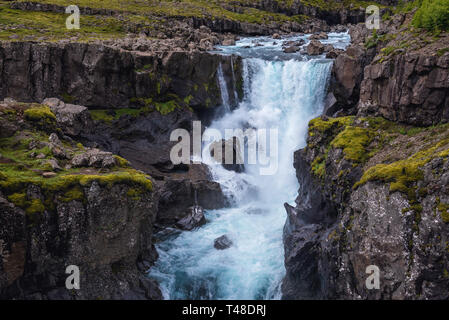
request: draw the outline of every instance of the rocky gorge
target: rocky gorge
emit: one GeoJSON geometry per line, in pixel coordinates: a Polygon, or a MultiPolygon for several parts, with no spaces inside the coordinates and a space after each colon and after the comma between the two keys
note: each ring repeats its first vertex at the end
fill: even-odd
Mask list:
{"type": "MultiPolygon", "coordinates": [[[[449,276],[448,225],[448,177],[449,57],[447,31],[433,36],[409,28],[414,12],[396,14],[383,21],[381,29],[373,32],[364,27],[365,12],[357,2],[346,8],[317,6],[301,1],[237,1],[201,15],[186,16],[157,12],[157,22],[141,23],[140,10],[126,8],[104,9],[94,1],[90,6],[81,6],[82,15],[118,18],[126,28],[114,39],[85,39],[79,34],[71,40],[36,40],[35,34],[9,38],[9,26],[2,29],[8,38],[0,43],[0,185],[0,299],[163,299],[165,293],[155,279],[146,275],[158,261],[158,233],[162,238],[214,223],[204,212],[236,207],[207,164],[172,164],[170,133],[179,127],[192,133],[192,121],[201,120],[205,129],[222,115],[226,91],[230,110],[236,110],[245,98],[248,63],[239,55],[220,54],[216,46],[221,44],[233,46],[243,36],[270,35],[275,42],[296,34],[313,33],[310,44],[304,41],[286,44],[283,51],[287,55],[304,54],[334,58],[322,116],[309,122],[306,147],[294,153],[294,167],[300,187],[294,206],[285,203],[287,218],[283,232],[286,271],[278,298],[289,299],[448,299],[449,276]],[[352,43],[344,50],[321,44],[329,31],[342,31],[347,29],[352,43]],[[65,290],[67,265],[78,265],[81,271],[82,290],[65,290]],[[377,265],[381,272],[381,290],[367,290],[365,285],[367,265],[377,265]],[[257,18],[244,16],[257,9],[257,18]]],[[[63,7],[50,1],[14,1],[3,9],[38,14],[63,15],[63,7]]],[[[238,247],[239,243],[230,235],[220,233],[210,244],[211,250],[223,253],[238,247]]],[[[383,14],[392,12],[396,1],[379,1],[383,14]]],[[[236,174],[246,173],[243,165],[223,166],[236,174]]],[[[206,290],[198,280],[200,293],[206,290]]],[[[252,48],[264,46],[257,41],[252,48]]]]}
{"type": "Polygon", "coordinates": [[[374,35],[359,25],[350,30],[352,45],[336,58],[324,115],[310,122],[306,148],[296,152],[294,163],[300,185],[296,206],[285,204],[288,216],[284,231],[285,258],[287,273],[283,283],[283,299],[448,299],[448,243],[446,238],[448,225],[447,196],[447,123],[449,74],[446,33],[438,40],[421,42],[404,31],[412,16],[401,14],[393,17],[374,35]],[[367,278],[366,267],[376,265],[380,271],[380,290],[369,290],[364,283],[367,278]]]}

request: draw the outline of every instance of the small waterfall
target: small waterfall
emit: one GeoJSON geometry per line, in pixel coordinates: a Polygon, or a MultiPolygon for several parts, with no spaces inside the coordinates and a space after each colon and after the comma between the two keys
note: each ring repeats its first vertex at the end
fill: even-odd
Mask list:
{"type": "Polygon", "coordinates": [[[238,103],[238,94],[236,88],[236,81],[234,67],[234,59],[232,55],[231,56],[230,58],[231,62],[232,80],[233,88],[234,98],[235,103],[238,103]]]}
{"type": "Polygon", "coordinates": [[[228,112],[231,110],[230,106],[229,95],[226,82],[224,78],[223,69],[222,65],[220,62],[217,73],[218,77],[218,81],[220,89],[222,101],[222,104],[226,112],[228,112]]]}

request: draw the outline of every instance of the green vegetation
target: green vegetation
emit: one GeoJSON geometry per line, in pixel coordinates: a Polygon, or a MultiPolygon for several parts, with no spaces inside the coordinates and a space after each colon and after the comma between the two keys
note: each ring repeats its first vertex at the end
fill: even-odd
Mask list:
{"type": "Polygon", "coordinates": [[[26,120],[28,120],[37,122],[46,121],[53,121],[57,119],[48,106],[38,105],[39,106],[34,106],[26,110],[25,109],[24,115],[26,120]]]}
{"type": "Polygon", "coordinates": [[[121,117],[125,115],[129,115],[133,117],[137,117],[143,113],[145,111],[141,109],[122,108],[122,109],[97,110],[89,110],[90,113],[93,120],[100,121],[110,123],[115,120],[117,120],[121,117]]]}
{"type": "Polygon", "coordinates": [[[331,143],[331,146],[335,148],[342,148],[346,159],[350,160],[356,163],[361,163],[365,161],[369,155],[366,151],[367,146],[371,143],[374,134],[373,130],[357,127],[347,126],[344,130],[339,133],[331,143]]]}
{"type": "Polygon", "coordinates": [[[97,16],[81,15],[80,19],[80,23],[82,27],[78,30],[70,30],[66,29],[65,21],[69,15],[64,13],[25,11],[10,8],[10,2],[6,1],[0,1],[0,39],[16,41],[24,40],[37,39],[55,40],[68,39],[75,37],[81,41],[92,39],[106,39],[126,36],[126,25],[131,23],[130,18],[123,18],[123,21],[115,17],[107,16],[97,16]]]}
{"type": "MultiPolygon", "coordinates": [[[[369,181],[382,181],[380,182],[390,183],[390,192],[399,191],[407,195],[409,200],[413,202],[417,198],[417,191],[416,182],[423,179],[424,175],[422,167],[434,158],[439,157],[447,158],[449,151],[449,136],[447,133],[447,125],[442,125],[443,131],[443,137],[436,144],[429,146],[423,148],[406,159],[399,160],[388,164],[381,163],[367,169],[360,180],[353,186],[355,188],[369,181]]],[[[419,193],[423,193],[422,189],[419,193]]]]}
{"type": "Polygon", "coordinates": [[[419,134],[424,140],[421,148],[413,154],[404,159],[389,162],[387,157],[384,163],[379,163],[365,169],[362,178],[352,187],[355,188],[369,181],[379,181],[390,183],[390,190],[404,192],[412,200],[416,198],[416,193],[425,194],[425,189],[416,190],[416,182],[424,177],[421,167],[436,157],[448,158],[449,152],[449,125],[445,124],[423,128],[398,124],[379,117],[360,118],[355,122],[354,117],[342,117],[340,118],[330,118],[326,120],[319,118],[311,120],[309,124],[309,131],[308,148],[315,148],[317,153],[311,164],[311,170],[317,177],[324,178],[326,170],[326,162],[330,148],[338,148],[343,150],[344,159],[353,162],[353,166],[362,165],[400,136],[415,137],[419,134]],[[313,137],[318,136],[319,141],[313,137]]]}
{"type": "Polygon", "coordinates": [[[179,108],[180,110],[184,106],[188,106],[188,103],[190,103],[191,95],[180,102],[177,98],[166,102],[153,102],[152,98],[143,98],[131,99],[131,102],[141,105],[144,105],[144,107],[136,108],[129,108],[101,110],[89,110],[90,113],[93,120],[97,121],[101,121],[107,123],[111,123],[116,120],[120,119],[123,115],[128,115],[135,118],[139,116],[148,114],[148,113],[153,111],[157,111],[163,115],[166,115],[170,113],[179,108]]]}
{"type": "Polygon", "coordinates": [[[415,14],[412,22],[413,26],[426,29],[435,32],[449,30],[449,1],[445,0],[422,0],[419,8],[415,14]]]}
{"type": "Polygon", "coordinates": [[[447,204],[441,203],[439,198],[437,198],[437,208],[441,215],[442,220],[446,223],[449,223],[449,204],[447,204]]]}
{"type": "MultiPolygon", "coordinates": [[[[287,23],[302,23],[309,18],[303,15],[291,15],[256,9],[255,5],[259,4],[259,0],[167,0],[163,1],[151,0],[74,0],[69,3],[64,0],[19,0],[15,2],[30,2],[55,5],[65,7],[70,4],[85,8],[99,9],[99,15],[89,15],[81,14],[79,30],[66,30],[65,21],[68,15],[64,13],[50,12],[21,11],[10,7],[10,1],[0,1],[0,33],[0,39],[13,40],[27,40],[44,38],[48,41],[75,38],[79,41],[85,41],[123,37],[128,33],[151,32],[165,26],[170,27],[170,18],[188,18],[195,17],[214,20],[225,19],[232,21],[258,24],[287,23]]],[[[343,8],[358,9],[376,3],[372,1],[345,0],[341,1],[312,0],[301,0],[303,4],[325,10],[338,10],[343,8]]],[[[289,8],[293,5],[293,0],[278,0],[280,7],[289,8]]]]}
{"type": "MultiPolygon", "coordinates": [[[[110,188],[117,184],[126,185],[135,190],[134,194],[152,191],[153,186],[151,180],[144,174],[131,168],[126,160],[115,155],[117,166],[109,169],[81,168],[68,168],[55,172],[49,177],[45,177],[42,173],[53,170],[47,162],[54,157],[48,145],[48,134],[40,130],[39,122],[43,119],[53,118],[54,116],[47,107],[32,105],[27,109],[24,104],[20,104],[14,108],[16,117],[15,121],[20,123],[22,112],[24,118],[30,119],[26,129],[21,129],[13,136],[0,139],[0,190],[9,200],[17,206],[24,209],[30,217],[45,211],[54,211],[55,201],[69,202],[76,200],[85,202],[85,190],[95,181],[100,185],[106,188],[110,188]],[[30,185],[39,186],[43,199],[35,199],[27,197],[27,190],[30,185]]],[[[84,152],[84,147],[78,143],[63,141],[62,142],[69,152],[75,154],[84,152]]],[[[9,117],[14,113],[9,110],[0,107],[0,117],[9,117]]],[[[60,166],[64,168],[70,161],[58,159],[60,166]]],[[[34,216],[32,222],[37,222],[34,216]]]]}
{"type": "Polygon", "coordinates": [[[377,33],[376,29],[373,29],[373,31],[371,37],[367,39],[365,43],[364,44],[365,48],[368,49],[376,47],[379,41],[379,37],[377,33]]]}
{"type": "Polygon", "coordinates": [[[447,52],[449,52],[449,48],[444,48],[437,50],[437,54],[440,58],[442,56],[447,52]]]}

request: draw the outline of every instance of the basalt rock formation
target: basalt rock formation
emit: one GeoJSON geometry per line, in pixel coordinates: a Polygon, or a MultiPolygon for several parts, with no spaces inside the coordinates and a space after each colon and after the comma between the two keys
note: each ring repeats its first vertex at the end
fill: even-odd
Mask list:
{"type": "Polygon", "coordinates": [[[412,34],[408,31],[411,15],[395,15],[391,20],[384,22],[380,30],[373,34],[361,24],[350,28],[350,32],[352,43],[345,53],[341,54],[336,58],[332,72],[328,101],[325,112],[327,116],[332,116],[338,111],[343,114],[352,114],[382,116],[390,120],[416,125],[431,125],[448,120],[449,114],[449,72],[449,55],[447,48],[449,41],[447,33],[430,42],[425,40],[426,36],[422,35],[420,39],[415,39],[416,35],[412,34]]]}
{"type": "Polygon", "coordinates": [[[365,118],[343,117],[327,119],[316,119],[311,122],[306,148],[295,153],[295,165],[300,186],[296,207],[286,206],[288,217],[284,230],[285,260],[287,272],[282,288],[284,299],[447,299],[449,255],[447,234],[449,226],[447,186],[449,171],[448,151],[449,145],[447,124],[432,128],[419,128],[398,124],[379,118],[365,118]],[[371,265],[378,266],[380,273],[380,290],[371,290],[366,287],[367,269],[371,265]]]}
{"type": "Polygon", "coordinates": [[[374,34],[359,24],[350,29],[352,45],[335,59],[324,116],[310,121],[306,147],[295,153],[294,162],[300,187],[295,206],[285,205],[288,216],[284,230],[285,263],[287,272],[282,287],[283,299],[448,299],[449,273],[448,233],[449,223],[449,202],[447,186],[449,173],[448,84],[448,32],[425,42],[427,35],[410,32],[411,14],[399,14],[384,22],[374,34]],[[379,267],[380,289],[369,289],[366,284],[368,266],[379,267]]]}
{"type": "Polygon", "coordinates": [[[0,182],[0,297],[8,299],[161,299],[161,294],[157,285],[143,274],[154,259],[156,253],[152,241],[152,227],[157,215],[158,196],[150,177],[130,167],[127,161],[110,153],[85,147],[62,133],[54,113],[45,105],[19,103],[9,100],[0,105],[1,130],[0,182]],[[71,265],[78,266],[80,273],[80,290],[66,290],[66,268],[71,265]],[[16,130],[4,130],[4,123],[14,126],[16,130]],[[77,162],[77,158],[87,160],[77,162]]]}
{"type": "MultiPolygon", "coordinates": [[[[11,42],[0,45],[0,98],[10,97],[27,102],[41,102],[44,98],[57,97],[67,102],[74,103],[91,108],[109,108],[148,107],[170,103],[174,105],[185,105],[194,109],[208,109],[221,104],[221,97],[217,83],[216,72],[219,64],[235,64],[234,68],[228,67],[223,68],[224,72],[236,70],[234,75],[227,73],[225,78],[229,86],[233,85],[231,81],[241,82],[241,74],[236,73],[240,68],[241,59],[237,57],[224,57],[198,52],[184,52],[168,51],[150,54],[144,52],[128,51],[101,44],[69,43],[53,43],[11,42]]],[[[237,88],[240,93],[242,88],[237,88]]]]}

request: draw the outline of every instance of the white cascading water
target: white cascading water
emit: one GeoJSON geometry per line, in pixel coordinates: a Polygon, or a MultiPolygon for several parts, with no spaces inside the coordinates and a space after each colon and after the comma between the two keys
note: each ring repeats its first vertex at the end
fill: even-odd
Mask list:
{"type": "MultiPolygon", "coordinates": [[[[210,165],[214,179],[221,184],[225,193],[235,204],[230,208],[206,212],[207,224],[191,232],[179,232],[161,239],[157,246],[160,257],[150,272],[150,276],[158,280],[165,299],[280,299],[280,285],[285,272],[282,232],[286,217],[284,202],[293,203],[299,187],[293,165],[293,152],[304,146],[308,122],[321,113],[332,61],[321,57],[308,60],[298,54],[297,59],[284,58],[279,44],[274,44],[271,38],[257,38],[256,42],[264,44],[263,48],[259,46],[243,51],[255,39],[243,39],[234,47],[226,47],[224,52],[241,54],[244,58],[244,99],[235,111],[229,111],[212,123],[210,127],[219,130],[251,127],[257,129],[278,128],[278,171],[275,175],[260,176],[258,165],[245,165],[245,172],[241,173],[226,170],[220,165],[216,165],[210,157],[206,143],[203,149],[203,162],[210,165]],[[234,244],[226,250],[215,250],[214,239],[226,234],[234,244]]],[[[348,34],[333,34],[335,47],[344,47],[349,41],[348,34]]],[[[225,108],[228,94],[220,82],[225,108]]],[[[217,75],[222,76],[221,65],[217,75]]]]}

